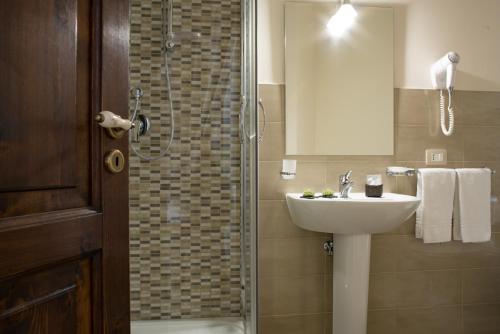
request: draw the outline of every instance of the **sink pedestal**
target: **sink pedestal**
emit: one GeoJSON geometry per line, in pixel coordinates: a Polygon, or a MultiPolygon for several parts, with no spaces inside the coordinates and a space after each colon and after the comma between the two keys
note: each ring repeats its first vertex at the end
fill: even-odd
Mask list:
{"type": "Polygon", "coordinates": [[[369,278],[370,252],[371,238],[371,234],[334,234],[334,259],[333,282],[333,333],[338,334],[366,334],[367,330],[367,316],[368,300],[369,278]]]}

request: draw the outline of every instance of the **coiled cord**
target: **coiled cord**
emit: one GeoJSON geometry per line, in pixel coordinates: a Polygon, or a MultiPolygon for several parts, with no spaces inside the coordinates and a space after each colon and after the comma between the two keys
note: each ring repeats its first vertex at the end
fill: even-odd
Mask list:
{"type": "Polygon", "coordinates": [[[445,114],[446,104],[445,97],[443,93],[443,90],[440,90],[440,109],[441,127],[442,131],[445,136],[450,136],[453,134],[454,128],[454,111],[451,104],[452,98],[452,89],[448,89],[448,109],[447,107],[449,121],[448,128],[446,127],[445,114]]]}

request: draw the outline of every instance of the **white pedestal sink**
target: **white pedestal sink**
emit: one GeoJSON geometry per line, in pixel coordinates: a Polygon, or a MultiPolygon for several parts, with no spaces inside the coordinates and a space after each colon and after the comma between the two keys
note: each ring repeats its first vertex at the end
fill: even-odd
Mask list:
{"type": "Polygon", "coordinates": [[[287,203],[293,222],[300,227],[309,230],[334,234],[335,243],[334,247],[333,296],[333,334],[366,334],[367,318],[371,234],[385,232],[393,229],[408,219],[416,210],[420,202],[416,197],[389,193],[384,194],[382,198],[369,198],[361,193],[352,193],[348,199],[335,198],[331,199],[322,198],[310,199],[301,198],[301,194],[291,193],[286,195],[287,203]]]}

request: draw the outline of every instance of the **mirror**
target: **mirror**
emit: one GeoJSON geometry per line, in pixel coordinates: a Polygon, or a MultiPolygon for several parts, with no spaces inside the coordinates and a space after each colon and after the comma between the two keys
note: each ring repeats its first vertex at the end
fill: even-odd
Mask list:
{"type": "Polygon", "coordinates": [[[286,155],[392,155],[394,150],[394,51],[393,10],[389,8],[361,7],[355,6],[358,15],[350,28],[339,36],[334,36],[327,28],[327,24],[338,8],[337,3],[310,3],[290,2],[285,4],[285,19],[286,49],[285,53],[286,101],[286,155]]]}

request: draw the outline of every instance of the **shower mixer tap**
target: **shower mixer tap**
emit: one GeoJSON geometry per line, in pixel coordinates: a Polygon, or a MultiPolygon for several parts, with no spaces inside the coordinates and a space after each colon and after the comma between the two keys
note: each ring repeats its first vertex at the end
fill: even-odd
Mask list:
{"type": "Polygon", "coordinates": [[[145,135],[150,132],[151,127],[151,123],[150,118],[143,114],[142,115],[139,107],[143,96],[144,95],[142,90],[140,87],[136,87],[132,92],[135,100],[135,106],[134,111],[131,118],[131,122],[133,122],[134,126],[133,132],[131,138],[133,142],[138,143],[140,142],[140,137],[145,135]]]}
{"type": "Polygon", "coordinates": [[[137,117],[135,125],[136,125],[133,130],[133,142],[138,143],[140,142],[140,137],[144,136],[144,135],[148,134],[151,128],[151,123],[150,118],[145,115],[141,114],[137,116],[137,117]]]}

